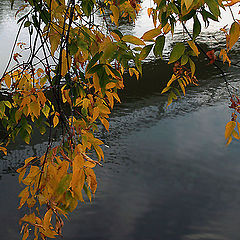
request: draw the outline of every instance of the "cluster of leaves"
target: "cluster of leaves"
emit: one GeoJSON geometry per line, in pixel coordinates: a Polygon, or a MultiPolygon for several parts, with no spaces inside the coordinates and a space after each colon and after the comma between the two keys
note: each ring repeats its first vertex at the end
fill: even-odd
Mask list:
{"type": "Polygon", "coordinates": [[[124,36],[121,32],[114,28],[110,29],[106,16],[107,11],[111,10],[111,21],[117,25],[120,17],[133,21],[139,9],[139,4],[132,1],[120,1],[117,6],[113,1],[98,2],[91,0],[86,1],[42,0],[26,0],[24,5],[17,11],[16,15],[22,14],[18,21],[20,25],[28,30],[30,39],[28,44],[20,43],[13,47],[20,49],[14,52],[12,59],[16,64],[10,71],[6,69],[1,80],[1,86],[7,93],[7,100],[0,101],[0,117],[7,134],[0,149],[6,153],[6,146],[18,136],[22,137],[24,141],[28,144],[34,131],[38,128],[41,134],[49,134],[48,148],[43,156],[33,156],[25,160],[25,164],[17,170],[19,174],[19,183],[26,186],[19,195],[20,199],[19,208],[28,207],[29,211],[20,221],[22,228],[22,238],[26,239],[33,234],[36,239],[54,238],[60,235],[63,224],[62,216],[65,216],[76,208],[79,202],[84,202],[83,191],[90,202],[96,191],[97,187],[96,177],[93,169],[96,165],[100,166],[104,156],[102,148],[103,142],[95,137],[94,133],[98,130],[98,124],[101,123],[109,131],[109,123],[108,119],[115,102],[121,102],[116,91],[123,88],[123,73],[128,67],[130,61],[135,61],[139,70],[130,67],[130,73],[138,76],[141,68],[138,56],[132,50],[128,43],[139,45],[145,44],[141,39],[128,35],[124,36]],[[106,22],[105,25],[98,25],[92,20],[95,14],[100,14],[106,22]],[[59,131],[61,141],[53,142],[53,132],[59,131]],[[27,61],[20,60],[24,54],[28,56],[27,61]],[[88,157],[95,152],[96,160],[88,157]],[[30,229],[35,229],[34,233],[30,233],[30,229]]]}
{"type": "MultiPolygon", "coordinates": [[[[181,96],[179,89],[181,89],[184,95],[186,86],[190,84],[196,85],[197,80],[195,76],[196,65],[195,67],[194,59],[198,57],[201,52],[208,59],[209,63],[214,65],[220,72],[226,83],[227,89],[232,103],[230,107],[233,109],[232,120],[226,124],[225,136],[228,145],[231,142],[232,138],[240,139],[239,134],[235,129],[236,125],[239,131],[239,125],[238,118],[240,102],[235,90],[228,82],[222,69],[218,66],[217,61],[227,62],[230,67],[231,61],[228,55],[230,51],[239,39],[240,35],[240,21],[234,15],[231,7],[237,4],[239,1],[232,0],[228,1],[216,0],[178,0],[176,1],[154,0],[156,6],[148,9],[148,14],[152,17],[155,28],[149,31],[149,33],[156,33],[161,28],[164,34],[164,35],[156,39],[154,48],[161,49],[159,55],[154,52],[156,56],[161,56],[164,45],[165,36],[169,31],[174,37],[174,31],[176,24],[180,24],[183,26],[183,30],[186,34],[187,38],[180,42],[178,42],[174,45],[169,58],[169,64],[174,63],[173,70],[173,74],[167,85],[163,90],[162,93],[169,92],[167,107],[173,102],[173,99],[177,99],[177,95],[181,96]],[[211,21],[220,21],[220,8],[224,11],[229,10],[232,16],[232,22],[231,26],[225,26],[220,29],[225,35],[226,39],[226,47],[220,49],[220,53],[217,57],[214,48],[206,53],[197,42],[197,38],[201,32],[202,25],[199,19],[201,18],[207,28],[211,21]],[[190,20],[194,21],[191,33],[186,27],[185,23],[190,20]]],[[[150,38],[146,38],[145,41],[154,41],[150,38]]]]}
{"type": "MultiPolygon", "coordinates": [[[[43,156],[33,156],[25,160],[25,164],[17,170],[19,174],[19,182],[26,186],[18,196],[21,198],[19,208],[26,207],[30,209],[20,221],[23,239],[28,239],[30,228],[34,228],[34,239],[54,238],[60,235],[63,224],[62,216],[65,216],[76,208],[79,201],[84,202],[83,191],[90,201],[96,191],[97,183],[93,168],[105,159],[102,149],[103,142],[95,137],[99,122],[109,131],[109,123],[108,119],[115,102],[120,102],[117,91],[124,87],[123,74],[127,69],[130,75],[138,78],[142,73],[141,61],[147,58],[152,51],[156,57],[162,58],[166,35],[171,33],[174,37],[174,31],[176,24],[181,24],[188,37],[174,45],[169,58],[169,64],[173,64],[173,75],[162,92],[169,92],[167,107],[177,98],[176,94],[181,95],[179,89],[185,94],[185,88],[191,84],[197,85],[194,60],[202,51],[212,64],[216,65],[216,57],[213,50],[205,54],[197,43],[197,38],[201,32],[201,24],[199,19],[200,15],[207,27],[210,20],[218,21],[220,16],[220,8],[231,7],[236,1],[229,1],[224,4],[221,0],[154,0],[154,6],[148,9],[148,15],[153,19],[153,29],[145,32],[141,38],[130,35],[123,35],[117,28],[121,18],[134,22],[141,7],[137,0],[107,0],[103,1],[91,0],[25,0],[25,4],[17,11],[16,15],[22,14],[18,21],[20,25],[19,33],[23,27],[29,31],[29,44],[21,43],[15,45],[11,55],[16,64],[12,69],[8,71],[8,65],[1,79],[1,87],[7,89],[8,96],[0,103],[0,118],[7,133],[0,148],[6,155],[6,146],[19,135],[23,138],[26,143],[30,142],[33,131],[38,127],[41,134],[49,134],[48,148],[43,156]],[[61,132],[60,141],[53,143],[53,131],[61,132]],[[193,26],[191,34],[184,24],[189,20],[193,20],[193,26]],[[94,21],[96,15],[101,16],[104,23],[100,24],[94,21]],[[97,160],[93,160],[89,155],[95,152],[97,160]],[[23,54],[28,55],[27,61],[21,60],[23,54]],[[130,63],[134,63],[135,67],[129,67],[130,63]],[[15,51],[17,46],[20,51],[15,51]]],[[[226,36],[226,49],[221,49],[219,57],[225,62],[231,63],[227,54],[240,37],[239,21],[235,19],[228,32],[227,27],[221,29],[226,36]]],[[[233,136],[237,136],[234,129],[238,124],[235,116],[226,128],[226,136],[228,140],[233,136]]],[[[239,112],[239,103],[234,100],[233,110],[239,112]]],[[[10,0],[12,6],[15,0],[10,0]]]]}

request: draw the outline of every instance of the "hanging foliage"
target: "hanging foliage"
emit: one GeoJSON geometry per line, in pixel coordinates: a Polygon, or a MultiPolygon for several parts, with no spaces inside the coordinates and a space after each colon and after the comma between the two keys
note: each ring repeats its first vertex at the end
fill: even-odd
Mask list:
{"type": "MultiPolygon", "coordinates": [[[[193,0],[184,0],[168,1],[154,0],[154,6],[146,10],[153,23],[153,28],[144,33],[141,38],[131,35],[125,35],[117,28],[122,19],[133,22],[141,8],[140,2],[136,0],[103,1],[87,0],[80,1],[74,0],[25,0],[24,4],[17,10],[19,33],[23,27],[29,31],[29,43],[16,42],[11,59],[16,64],[10,70],[8,65],[1,78],[1,87],[7,90],[9,94],[8,99],[0,100],[0,116],[7,135],[3,138],[0,150],[7,155],[7,145],[19,136],[29,145],[33,131],[37,128],[41,134],[48,134],[48,143],[45,153],[41,156],[34,155],[26,159],[23,166],[18,169],[19,183],[24,187],[19,196],[20,200],[19,207],[29,209],[19,222],[22,226],[21,235],[24,240],[33,235],[35,240],[39,239],[54,238],[62,235],[63,220],[76,208],[78,204],[87,200],[92,201],[97,189],[97,182],[94,168],[102,165],[104,154],[101,147],[105,143],[94,136],[100,124],[109,132],[109,116],[116,102],[120,102],[118,90],[124,88],[123,73],[128,70],[131,76],[135,75],[138,79],[142,72],[141,60],[146,59],[152,51],[156,57],[162,58],[167,34],[174,36],[174,31],[176,24],[182,24],[187,37],[181,42],[175,43],[169,57],[169,64],[173,64],[173,75],[161,93],[169,92],[167,107],[171,104],[173,100],[185,93],[187,85],[197,85],[197,79],[195,75],[196,66],[194,60],[201,54],[205,54],[210,64],[214,65],[221,71],[216,62],[216,57],[213,49],[206,54],[196,42],[202,28],[198,17],[202,17],[204,24],[208,26],[210,20],[218,21],[220,16],[220,9],[234,5],[237,1],[193,0]],[[187,30],[185,23],[189,20],[193,20],[192,32],[187,30]],[[97,14],[104,21],[101,25],[94,20],[97,14]],[[56,132],[60,132],[58,141],[53,142],[53,136],[56,132]],[[27,61],[22,61],[22,54],[28,55],[27,61]],[[130,62],[136,65],[130,67],[130,62]]],[[[230,65],[231,61],[228,56],[229,52],[239,39],[240,33],[239,21],[234,18],[229,30],[225,26],[221,29],[226,37],[226,48],[221,50],[219,57],[230,65]]],[[[239,139],[239,123],[236,115],[239,111],[240,102],[238,96],[233,94],[228,87],[234,113],[232,119],[226,126],[225,138],[229,144],[233,137],[239,139]]],[[[13,8],[14,0],[9,1],[13,8]]]]}

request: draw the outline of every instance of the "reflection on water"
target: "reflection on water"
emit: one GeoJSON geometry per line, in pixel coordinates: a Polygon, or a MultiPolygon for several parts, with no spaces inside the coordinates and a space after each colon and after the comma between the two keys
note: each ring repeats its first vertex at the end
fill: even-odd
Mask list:
{"type": "MultiPolygon", "coordinates": [[[[66,221],[64,229],[64,235],[66,240],[123,240],[238,240],[240,236],[239,226],[240,222],[240,178],[239,143],[234,142],[227,148],[224,144],[224,126],[231,116],[228,107],[228,98],[223,81],[217,70],[200,60],[198,67],[199,87],[189,87],[186,96],[173,104],[170,108],[166,109],[167,96],[160,95],[161,90],[165,84],[171,73],[170,65],[160,60],[145,63],[143,70],[143,80],[126,80],[126,91],[122,93],[123,104],[117,106],[111,116],[110,133],[103,130],[99,131],[99,136],[110,148],[104,147],[106,158],[103,168],[96,168],[99,184],[95,201],[80,206],[70,217],[70,222],[66,221]]],[[[1,224],[0,233],[1,239],[18,239],[18,233],[17,220],[22,213],[16,210],[19,188],[16,177],[3,173],[10,172],[19,164],[24,157],[34,153],[39,154],[44,151],[46,143],[45,139],[36,134],[30,146],[25,147],[18,143],[11,145],[9,156],[0,163],[0,171],[2,175],[0,187],[1,224]]],[[[239,87],[238,68],[231,68],[226,77],[234,86],[239,87]]],[[[5,19],[0,17],[0,42],[5,42],[6,32],[5,19]]],[[[219,35],[215,41],[211,36],[208,43],[212,46],[221,46],[225,40],[219,35]]],[[[129,26],[129,30],[140,33],[151,25],[145,20],[145,26],[140,29],[141,25],[129,26]]],[[[210,32],[205,32],[201,37],[204,42],[210,32]]],[[[237,61],[239,57],[237,49],[232,58],[237,61]]],[[[0,16],[6,9],[1,5],[0,16]]],[[[8,29],[14,33],[15,25],[8,29]]],[[[143,22],[144,17],[140,16],[138,21],[143,22]]],[[[183,33],[178,33],[177,37],[181,39],[183,33]]],[[[6,60],[4,53],[0,61],[6,60]]],[[[7,22],[11,25],[12,17],[7,22]]],[[[1,54],[4,47],[0,45],[1,54]]],[[[8,37],[12,39],[12,32],[8,37]]],[[[148,6],[145,0],[144,7],[148,6]]]]}

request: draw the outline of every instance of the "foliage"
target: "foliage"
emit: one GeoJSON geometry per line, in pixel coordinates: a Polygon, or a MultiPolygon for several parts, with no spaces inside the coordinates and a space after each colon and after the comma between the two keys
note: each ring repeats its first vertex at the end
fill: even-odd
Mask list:
{"type": "MultiPolygon", "coordinates": [[[[74,210],[80,202],[86,201],[86,197],[91,201],[97,189],[97,183],[94,169],[105,158],[101,147],[104,143],[95,137],[95,133],[100,123],[109,131],[109,123],[108,119],[115,102],[119,102],[118,89],[124,88],[123,75],[125,71],[138,78],[142,73],[141,60],[146,59],[152,50],[156,57],[162,58],[166,35],[170,34],[174,35],[175,24],[181,24],[188,37],[181,42],[177,42],[172,49],[168,63],[173,65],[173,75],[161,93],[169,92],[167,107],[180,95],[181,90],[185,96],[185,88],[189,85],[197,85],[194,60],[202,53],[209,59],[209,63],[215,65],[224,76],[223,72],[216,62],[217,58],[213,50],[206,53],[196,42],[202,28],[200,16],[207,27],[211,20],[218,21],[220,16],[220,9],[229,8],[238,1],[204,0],[154,0],[154,7],[148,9],[148,15],[153,19],[153,29],[145,32],[141,38],[130,35],[123,35],[118,28],[121,20],[135,21],[137,15],[141,8],[140,3],[135,0],[118,0],[108,1],[84,0],[80,1],[72,0],[25,0],[25,4],[17,11],[16,15],[22,14],[17,21],[20,25],[18,36],[22,28],[28,29],[30,40],[28,44],[20,42],[14,45],[11,58],[16,64],[9,70],[9,63],[1,79],[2,88],[8,88],[8,95],[0,103],[0,113],[2,124],[7,133],[0,148],[6,155],[7,145],[20,135],[27,144],[31,141],[31,135],[37,126],[41,134],[48,134],[49,139],[46,151],[42,156],[32,156],[26,159],[24,165],[16,171],[19,173],[19,183],[23,184],[24,188],[19,195],[20,199],[19,208],[25,207],[30,210],[19,220],[22,227],[22,239],[28,239],[30,229],[34,229],[34,239],[54,238],[61,235],[63,224],[63,216],[67,218],[68,213],[74,210]],[[193,20],[193,29],[190,33],[184,24],[189,20],[193,20]],[[61,132],[58,143],[53,141],[53,132],[61,132]],[[98,17],[104,22],[100,24],[93,20],[98,17]],[[27,60],[21,60],[23,54],[28,55],[27,60]]],[[[226,48],[222,49],[218,57],[230,65],[229,52],[238,40],[240,35],[239,21],[234,18],[229,31],[225,26],[221,29],[226,38],[226,48]]],[[[235,128],[240,126],[236,116],[239,111],[240,101],[227,84],[232,103],[231,107],[235,112],[232,119],[226,127],[225,137],[229,143],[233,137],[240,138],[235,128]]],[[[15,0],[10,0],[12,7],[15,0]]]]}

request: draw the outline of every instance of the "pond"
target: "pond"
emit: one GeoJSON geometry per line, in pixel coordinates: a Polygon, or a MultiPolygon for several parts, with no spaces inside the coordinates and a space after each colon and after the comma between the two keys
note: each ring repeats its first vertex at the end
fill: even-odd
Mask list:
{"type": "MultiPolygon", "coordinates": [[[[106,160],[103,168],[97,168],[98,186],[96,197],[92,203],[80,204],[70,217],[70,221],[65,220],[64,233],[64,239],[69,240],[198,240],[236,240],[240,238],[240,175],[239,142],[233,141],[230,146],[225,147],[224,133],[225,125],[230,119],[231,114],[228,108],[229,102],[225,84],[218,71],[203,61],[199,61],[197,73],[199,81],[199,87],[189,87],[185,96],[166,109],[167,96],[159,94],[171,73],[171,69],[166,61],[155,60],[151,57],[144,65],[143,72],[143,78],[139,81],[126,79],[126,90],[122,95],[123,103],[117,106],[111,117],[109,134],[103,130],[98,134],[108,147],[104,147],[106,160]]],[[[1,176],[0,185],[0,240],[19,239],[19,230],[18,221],[23,212],[17,210],[19,186],[13,170],[22,160],[31,154],[41,152],[46,145],[46,140],[40,136],[34,136],[30,145],[25,147],[20,141],[11,146],[9,156],[0,162],[0,172],[1,176]]],[[[2,1],[0,8],[0,66],[1,72],[6,63],[17,28],[14,18],[14,14],[9,10],[8,1],[2,1]]],[[[218,47],[224,44],[224,38],[219,32],[220,25],[214,24],[210,30],[205,30],[198,41],[208,42],[208,47],[218,47]]],[[[131,25],[125,26],[126,30],[140,35],[151,27],[151,22],[142,10],[135,26],[131,25]]],[[[239,72],[237,68],[231,67],[226,76],[232,85],[239,87],[239,72]]],[[[239,61],[239,51],[236,47],[232,56],[233,63],[239,61]]],[[[150,1],[144,1],[144,8],[150,6],[150,1]]],[[[183,38],[179,27],[178,39],[183,38]]],[[[167,46],[170,46],[172,40],[170,38],[167,46]]],[[[227,15],[224,15],[224,20],[228,21],[227,15]]],[[[166,57],[169,48],[165,52],[166,57]]]]}

